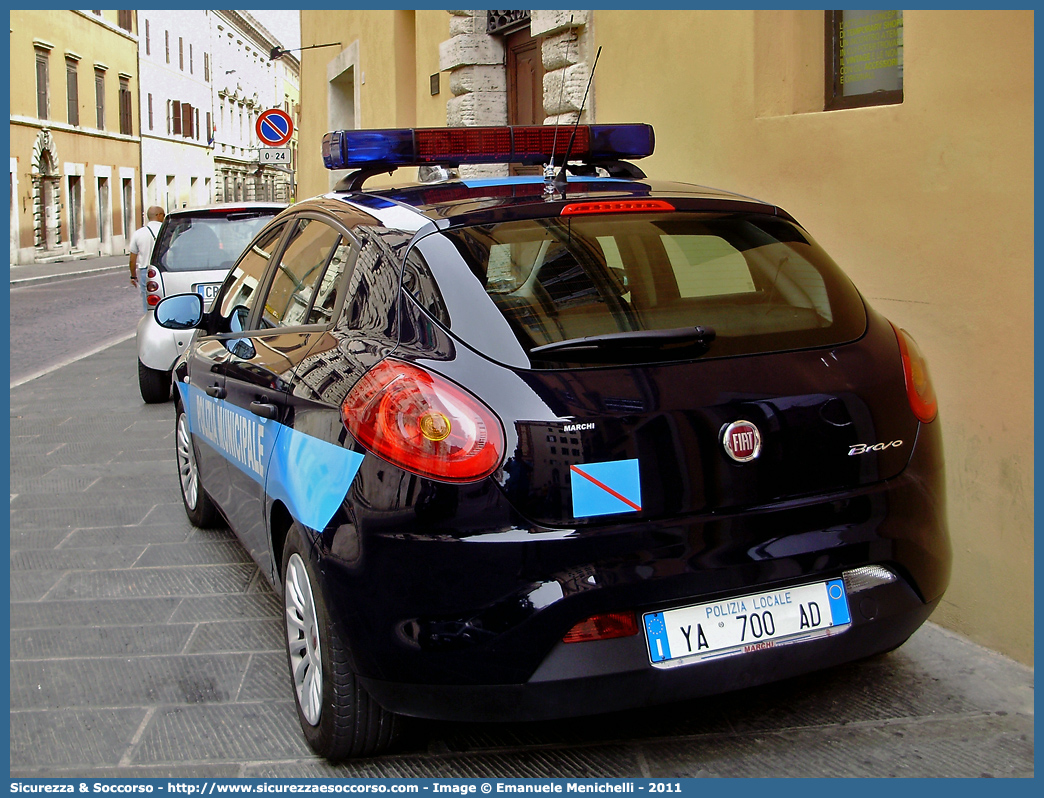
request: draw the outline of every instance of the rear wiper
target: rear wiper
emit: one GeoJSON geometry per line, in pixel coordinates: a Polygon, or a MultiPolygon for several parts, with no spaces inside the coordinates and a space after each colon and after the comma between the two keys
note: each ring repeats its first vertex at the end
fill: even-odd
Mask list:
{"type": "Polygon", "coordinates": [[[563,354],[570,353],[579,355],[638,349],[661,349],[691,347],[701,347],[705,350],[715,338],[716,334],[713,328],[701,326],[659,330],[644,330],[604,334],[565,340],[535,347],[529,351],[530,355],[538,356],[556,353],[563,354]]]}

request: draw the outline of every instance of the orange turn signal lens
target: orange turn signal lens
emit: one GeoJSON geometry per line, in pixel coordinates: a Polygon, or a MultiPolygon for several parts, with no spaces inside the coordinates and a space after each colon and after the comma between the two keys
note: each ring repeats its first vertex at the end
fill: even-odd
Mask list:
{"type": "Polygon", "coordinates": [[[926,361],[917,345],[909,334],[893,324],[893,329],[897,337],[903,366],[906,389],[911,409],[916,417],[923,423],[929,423],[936,418],[938,410],[937,398],[929,375],[926,361]]]}

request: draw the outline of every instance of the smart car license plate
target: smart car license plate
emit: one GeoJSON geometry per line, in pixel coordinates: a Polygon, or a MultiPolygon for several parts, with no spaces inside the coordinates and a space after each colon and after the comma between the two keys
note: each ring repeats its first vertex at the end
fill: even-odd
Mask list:
{"type": "Polygon", "coordinates": [[[207,283],[203,284],[197,284],[194,291],[203,297],[204,303],[207,307],[216,296],[221,285],[221,283],[207,283]]]}
{"type": "Polygon", "coordinates": [[[651,662],[655,664],[681,664],[688,661],[715,658],[798,642],[835,633],[851,622],[843,579],[751,594],[729,599],[643,615],[651,662]]]}

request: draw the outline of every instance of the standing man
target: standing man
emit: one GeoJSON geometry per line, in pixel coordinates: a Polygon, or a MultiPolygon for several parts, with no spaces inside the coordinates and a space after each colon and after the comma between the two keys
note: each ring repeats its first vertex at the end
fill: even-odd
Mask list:
{"type": "Polygon", "coordinates": [[[130,257],[129,265],[131,283],[139,288],[144,313],[149,309],[146,299],[146,275],[157,236],[165,215],[164,210],[158,206],[150,206],[147,212],[147,224],[135,232],[132,237],[129,245],[130,257]]]}

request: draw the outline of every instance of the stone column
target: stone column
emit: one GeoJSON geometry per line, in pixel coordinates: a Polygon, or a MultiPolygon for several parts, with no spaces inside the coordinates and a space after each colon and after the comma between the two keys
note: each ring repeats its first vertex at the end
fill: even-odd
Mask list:
{"type": "MultiPolygon", "coordinates": [[[[541,52],[545,72],[543,85],[545,124],[573,124],[577,121],[591,75],[590,34],[590,10],[534,10],[531,14],[531,36],[542,39],[541,52]]],[[[583,123],[594,121],[593,85],[583,108],[583,123]]]]}
{"type": "MultiPolygon", "coordinates": [[[[453,96],[447,103],[447,125],[451,127],[462,126],[487,126],[507,124],[507,85],[503,39],[486,34],[486,10],[451,11],[450,39],[439,44],[440,66],[441,71],[450,71],[450,89],[453,96]]],[[[465,165],[460,168],[461,176],[484,176],[507,175],[507,167],[499,165],[465,165]]]]}

